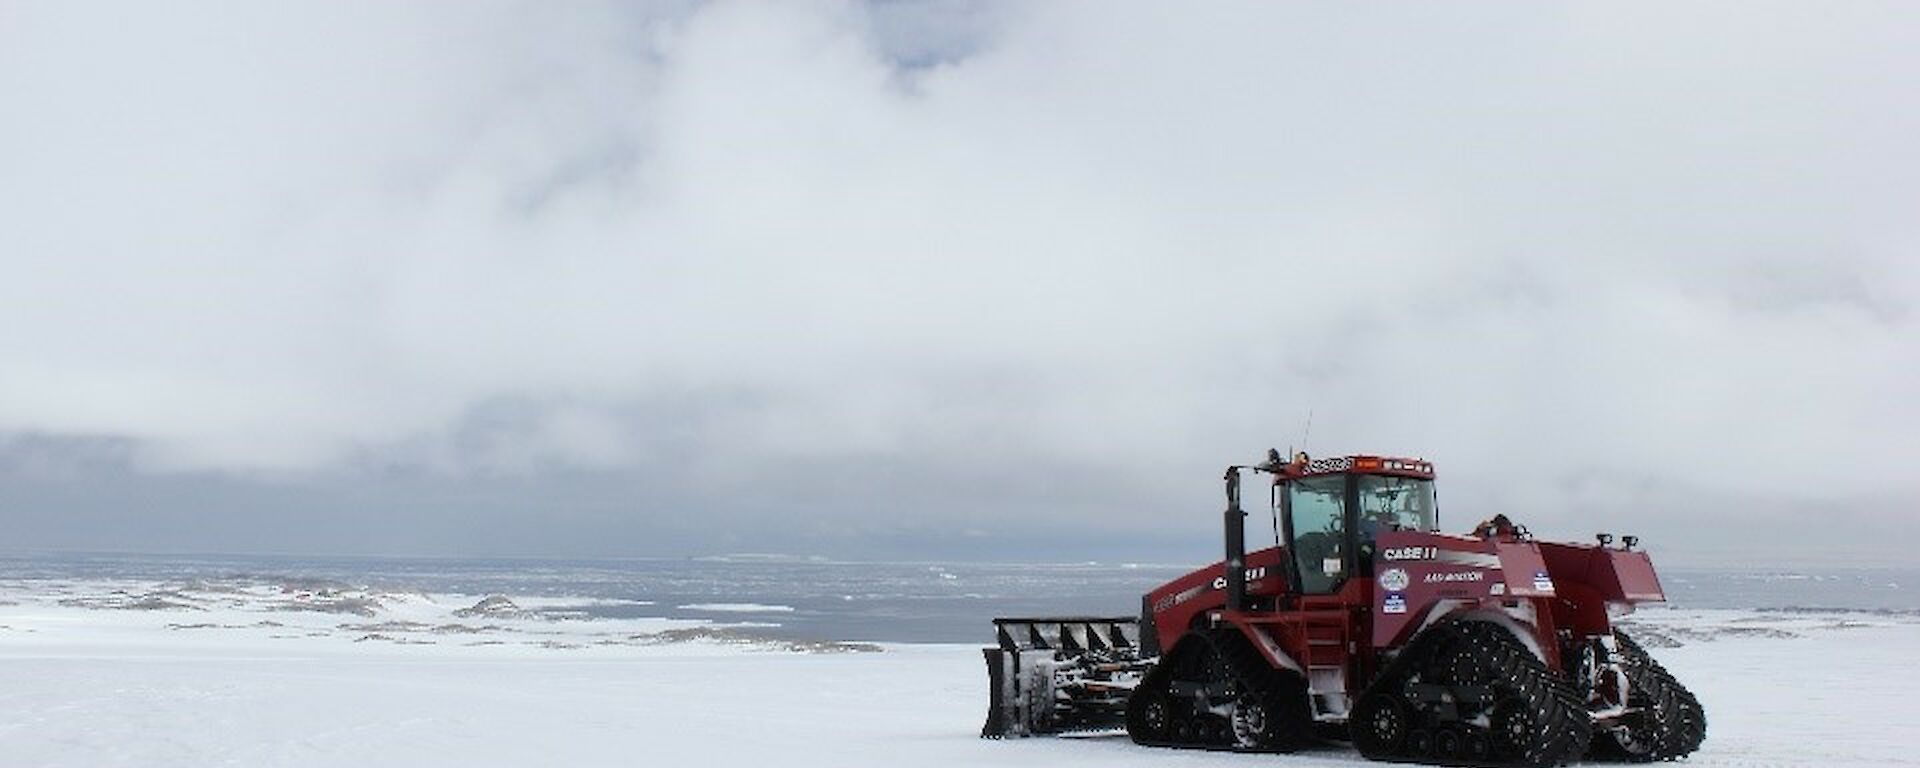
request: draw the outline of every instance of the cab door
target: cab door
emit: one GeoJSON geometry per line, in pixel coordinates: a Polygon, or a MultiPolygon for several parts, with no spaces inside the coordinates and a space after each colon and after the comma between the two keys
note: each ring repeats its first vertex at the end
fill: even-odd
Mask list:
{"type": "Polygon", "coordinates": [[[1352,489],[1347,475],[1336,474],[1295,479],[1287,482],[1282,499],[1285,530],[1288,541],[1293,582],[1299,594],[1322,595],[1337,592],[1351,574],[1355,563],[1351,546],[1349,505],[1352,489]]]}

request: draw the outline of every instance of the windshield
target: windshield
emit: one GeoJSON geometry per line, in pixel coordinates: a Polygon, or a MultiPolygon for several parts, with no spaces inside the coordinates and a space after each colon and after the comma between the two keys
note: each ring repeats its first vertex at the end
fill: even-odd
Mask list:
{"type": "Polygon", "coordinates": [[[1376,475],[1363,475],[1358,478],[1359,525],[1362,541],[1371,541],[1379,531],[1399,529],[1426,531],[1437,530],[1437,519],[1433,489],[1431,480],[1376,475]]]}

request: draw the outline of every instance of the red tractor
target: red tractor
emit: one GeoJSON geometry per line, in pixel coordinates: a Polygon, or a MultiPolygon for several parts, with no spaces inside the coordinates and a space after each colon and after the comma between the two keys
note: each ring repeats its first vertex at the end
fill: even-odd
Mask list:
{"type": "Polygon", "coordinates": [[[1705,715],[1697,699],[1612,622],[1641,602],[1665,600],[1650,561],[1633,537],[1599,536],[1597,545],[1537,542],[1526,529],[1497,516],[1467,536],[1438,533],[1432,467],[1422,460],[1359,456],[1311,460],[1303,453],[1287,461],[1271,450],[1264,464],[1231,466],[1226,471],[1225,558],[1147,593],[1140,617],[997,619],[1000,647],[985,649],[993,687],[986,737],[1123,726],[1135,742],[1152,746],[1286,753],[1328,738],[1349,740],[1370,759],[1455,765],[1553,766],[1589,756],[1639,762],[1677,758],[1695,751],[1705,736],[1705,715]],[[1246,471],[1271,475],[1276,546],[1247,553],[1239,482],[1246,471]]]}

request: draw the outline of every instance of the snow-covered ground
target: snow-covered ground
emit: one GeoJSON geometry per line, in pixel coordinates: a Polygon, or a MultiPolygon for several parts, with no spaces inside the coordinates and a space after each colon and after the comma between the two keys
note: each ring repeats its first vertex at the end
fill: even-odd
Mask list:
{"type": "MultiPolygon", "coordinates": [[[[549,765],[864,766],[1155,766],[1350,765],[1365,762],[1339,747],[1286,757],[1179,752],[1136,747],[1121,737],[984,741],[975,737],[985,710],[984,666],[975,646],[811,644],[755,639],[750,626],[663,619],[588,620],[567,600],[377,592],[322,582],[241,579],[184,583],[77,581],[0,582],[0,766],[463,766],[549,765]]],[[[1910,744],[1920,672],[1910,657],[1920,645],[1920,617],[1898,613],[1655,610],[1635,616],[1638,635],[1706,704],[1710,723],[1707,745],[1689,762],[1707,766],[1920,765],[1910,744]]]]}

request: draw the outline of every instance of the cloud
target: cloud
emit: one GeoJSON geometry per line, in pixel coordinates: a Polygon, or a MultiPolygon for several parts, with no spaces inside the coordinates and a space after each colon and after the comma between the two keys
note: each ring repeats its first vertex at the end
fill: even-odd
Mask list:
{"type": "Polygon", "coordinates": [[[1738,516],[1717,503],[1754,496],[1844,507],[1919,491],[1905,465],[1916,412],[1916,195],[1914,11],[1906,6],[1481,7],[1419,10],[1241,4],[1200,9],[967,3],[575,5],[208,5],[200,12],[27,3],[0,10],[0,266],[0,433],[112,440],[137,474],[209,473],[347,486],[394,467],[454,482],[520,476],[539,486],[573,472],[646,475],[646,493],[735,522],[791,518],[738,484],[743,470],[799,499],[822,530],[1044,520],[1136,530],[1178,527],[1166,510],[1212,502],[1217,465],[1301,440],[1311,412],[1313,451],[1423,454],[1439,461],[1450,499],[1587,526],[1571,509],[1658,485],[1654,508],[1720,523],[1738,516]],[[927,490],[926,510],[895,520],[865,493],[927,490]]]}

